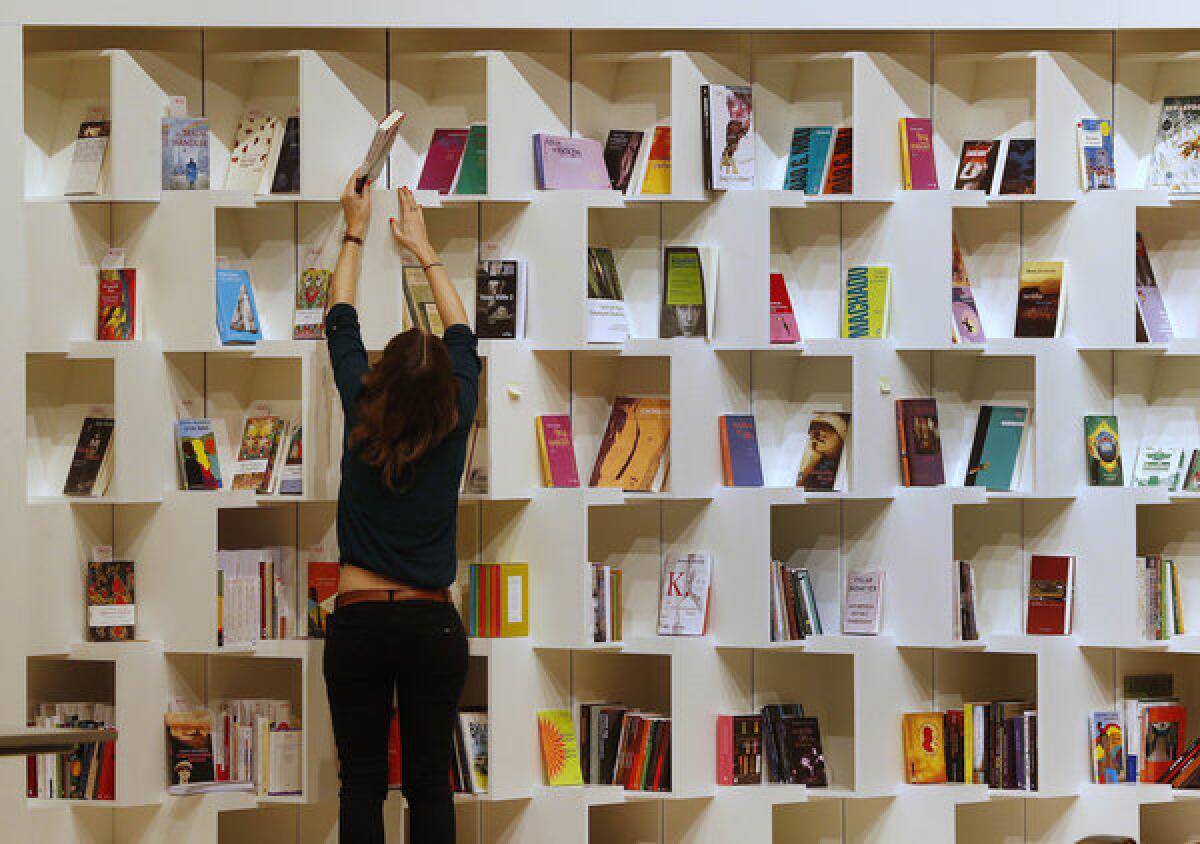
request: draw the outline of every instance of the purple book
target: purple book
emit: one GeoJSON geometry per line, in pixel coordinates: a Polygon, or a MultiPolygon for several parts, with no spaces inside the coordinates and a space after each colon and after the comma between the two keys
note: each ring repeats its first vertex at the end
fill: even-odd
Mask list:
{"type": "Polygon", "coordinates": [[[1142,342],[1169,343],[1174,339],[1173,330],[1161,290],[1157,284],[1142,235],[1136,232],[1136,268],[1135,291],[1137,299],[1137,339],[1142,342]]]}
{"type": "Polygon", "coordinates": [[[944,483],[944,473],[936,399],[896,399],[899,453],[901,465],[903,485],[907,487],[924,486],[937,486],[944,483]]]}
{"type": "Polygon", "coordinates": [[[723,468],[725,485],[736,487],[763,487],[763,476],[756,431],[755,418],[751,415],[740,415],[726,414],[719,418],[723,468]]]}
{"type": "Polygon", "coordinates": [[[956,342],[975,343],[985,343],[986,338],[957,239],[956,234],[952,233],[952,317],[954,321],[954,337],[956,342]]]}
{"type": "Polygon", "coordinates": [[[417,186],[417,190],[435,190],[441,194],[448,194],[453,186],[468,136],[468,129],[435,129],[417,186]]]}
{"type": "Polygon", "coordinates": [[[932,147],[933,128],[931,118],[902,118],[903,129],[905,136],[905,148],[908,158],[909,184],[905,186],[912,190],[938,190],[938,183],[932,147]]]}
{"type": "Polygon", "coordinates": [[[547,190],[570,189],[584,189],[607,190],[612,188],[604,156],[603,145],[597,140],[554,136],[538,133],[533,136],[535,159],[538,175],[538,188],[547,190]]]}

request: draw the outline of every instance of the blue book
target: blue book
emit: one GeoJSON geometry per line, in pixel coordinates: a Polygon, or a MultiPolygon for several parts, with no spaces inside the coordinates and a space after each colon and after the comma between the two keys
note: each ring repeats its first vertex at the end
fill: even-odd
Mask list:
{"type": "Polygon", "coordinates": [[[830,151],[833,129],[829,126],[797,127],[793,131],[783,190],[799,190],[807,194],[819,194],[822,188],[823,180],[830,151]]]}
{"type": "Polygon", "coordinates": [[[209,159],[209,126],[207,117],[164,117],[162,121],[162,175],[161,186],[163,190],[207,190],[210,186],[209,159]]]}
{"type": "Polygon", "coordinates": [[[964,486],[980,486],[992,491],[1011,491],[1017,480],[1018,466],[1030,411],[1026,407],[983,405],[980,409],[976,432],[967,467],[964,486]]]}
{"type": "Polygon", "coordinates": [[[722,458],[725,485],[736,487],[762,487],[764,482],[757,439],[755,421],[753,415],[738,415],[726,414],[719,418],[722,458]]]}
{"type": "Polygon", "coordinates": [[[1077,125],[1077,129],[1082,188],[1086,190],[1115,189],[1115,161],[1112,123],[1108,120],[1096,118],[1082,118],[1077,125]]]}
{"type": "Polygon", "coordinates": [[[217,326],[221,343],[225,345],[254,343],[263,338],[255,301],[253,287],[247,270],[218,269],[216,275],[217,326]]]}

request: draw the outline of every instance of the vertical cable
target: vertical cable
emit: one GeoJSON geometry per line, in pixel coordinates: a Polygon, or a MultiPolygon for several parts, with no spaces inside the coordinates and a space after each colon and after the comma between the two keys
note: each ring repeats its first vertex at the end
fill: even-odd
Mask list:
{"type": "Polygon", "coordinates": [[[206,116],[207,100],[206,102],[207,86],[207,63],[206,28],[200,28],[200,90],[201,94],[200,111],[200,116],[206,116]]]}
{"type": "Polygon", "coordinates": [[[574,28],[567,32],[568,54],[568,122],[567,130],[568,135],[573,137],[575,132],[574,117],[574,62],[575,58],[574,47],[574,28]]]}
{"type": "MultiPolygon", "coordinates": [[[[391,27],[384,28],[384,115],[390,114],[392,107],[391,95],[392,67],[391,32],[391,27]]],[[[391,190],[399,186],[392,181],[392,157],[390,152],[385,162],[387,177],[386,183],[391,190]]]]}

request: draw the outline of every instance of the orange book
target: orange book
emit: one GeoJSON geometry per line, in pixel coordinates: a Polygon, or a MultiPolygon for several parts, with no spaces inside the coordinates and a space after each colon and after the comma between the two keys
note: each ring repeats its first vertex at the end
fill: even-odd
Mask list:
{"type": "Polygon", "coordinates": [[[726,424],[718,424],[719,432],[722,462],[723,484],[726,486],[733,486],[733,479],[727,429],[726,424]]]}
{"type": "Polygon", "coordinates": [[[944,744],[944,717],[942,712],[923,712],[919,713],[906,713],[903,717],[903,729],[906,781],[913,784],[947,783],[947,775],[944,744]]]}
{"type": "Polygon", "coordinates": [[[631,491],[650,491],[663,488],[659,476],[665,468],[664,459],[669,440],[670,428],[670,399],[620,397],[615,399],[606,430],[604,434],[589,483],[590,487],[613,487],[631,491]]]}

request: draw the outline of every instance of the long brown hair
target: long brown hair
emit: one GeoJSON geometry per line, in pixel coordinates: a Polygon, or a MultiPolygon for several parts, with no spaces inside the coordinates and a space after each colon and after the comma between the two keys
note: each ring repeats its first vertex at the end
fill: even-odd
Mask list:
{"type": "Polygon", "coordinates": [[[361,459],[380,471],[385,485],[392,490],[409,482],[413,465],[457,426],[457,384],[448,350],[441,338],[414,328],[394,336],[384,350],[382,357],[364,377],[357,407],[358,420],[348,439],[350,446],[360,446],[361,459]]]}

